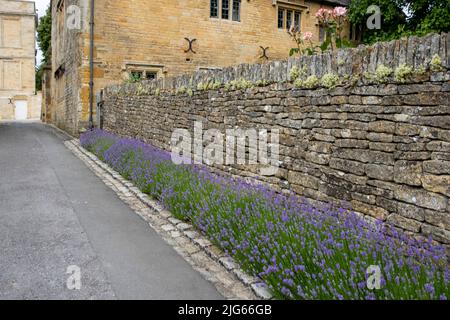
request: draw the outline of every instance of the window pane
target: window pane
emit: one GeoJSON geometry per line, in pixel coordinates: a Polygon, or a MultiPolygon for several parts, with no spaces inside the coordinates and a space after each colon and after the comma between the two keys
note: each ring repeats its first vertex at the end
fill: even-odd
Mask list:
{"type": "Polygon", "coordinates": [[[155,72],[147,71],[146,74],[146,79],[150,80],[158,78],[156,76],[156,73],[155,72]]]}
{"type": "Polygon", "coordinates": [[[229,1],[231,0],[222,0],[222,19],[229,19],[229,1]]]}
{"type": "Polygon", "coordinates": [[[279,9],[278,12],[278,28],[283,28],[284,26],[284,9],[279,9]]]}
{"type": "Polygon", "coordinates": [[[142,71],[132,71],[131,74],[131,80],[136,81],[142,79],[143,73],[142,71]]]}
{"type": "Polygon", "coordinates": [[[301,31],[301,13],[299,12],[295,12],[294,20],[296,31],[301,31]]]}
{"type": "Polygon", "coordinates": [[[290,29],[292,22],[292,11],[287,10],[289,11],[287,11],[286,22],[286,28],[289,29],[290,29]]]}
{"type": "Polygon", "coordinates": [[[218,15],[218,0],[211,0],[210,3],[210,16],[212,17],[216,17],[217,19],[218,15]]]}
{"type": "Polygon", "coordinates": [[[241,0],[233,0],[233,21],[240,21],[240,14],[241,4],[241,0]]]}

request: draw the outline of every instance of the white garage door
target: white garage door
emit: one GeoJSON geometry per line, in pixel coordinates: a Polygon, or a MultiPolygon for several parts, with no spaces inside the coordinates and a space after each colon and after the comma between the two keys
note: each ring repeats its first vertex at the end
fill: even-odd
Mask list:
{"type": "Polygon", "coordinates": [[[27,105],[27,101],[15,101],[15,119],[18,120],[25,120],[27,119],[28,111],[27,105]]]}

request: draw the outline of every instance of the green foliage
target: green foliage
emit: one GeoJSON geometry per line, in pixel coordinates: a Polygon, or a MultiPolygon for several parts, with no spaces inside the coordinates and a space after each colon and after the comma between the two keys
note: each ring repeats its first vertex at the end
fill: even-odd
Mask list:
{"type": "Polygon", "coordinates": [[[409,20],[410,26],[417,26],[415,30],[417,35],[424,35],[431,32],[450,32],[450,0],[412,0],[408,2],[409,8],[413,13],[412,17],[409,20]]]}
{"type": "Polygon", "coordinates": [[[41,64],[36,68],[35,73],[35,85],[36,91],[42,90],[42,77],[44,69],[44,65],[51,60],[51,27],[52,22],[51,11],[50,7],[48,7],[45,15],[39,19],[39,24],[37,28],[37,42],[39,47],[43,54],[43,60],[41,64]]]}
{"type": "Polygon", "coordinates": [[[52,22],[51,11],[50,7],[48,7],[45,15],[39,19],[39,24],[37,28],[37,39],[38,45],[43,54],[44,58],[44,62],[50,61],[51,51],[51,34],[52,22]]]}
{"type": "Polygon", "coordinates": [[[142,80],[141,76],[136,73],[131,73],[127,76],[129,77],[123,82],[128,83],[137,83],[141,81],[142,80]]]}
{"type": "Polygon", "coordinates": [[[42,89],[42,79],[44,68],[44,63],[40,63],[42,64],[40,66],[35,68],[35,87],[36,91],[41,91],[42,89]]]}
{"type": "Polygon", "coordinates": [[[363,28],[363,42],[369,44],[379,41],[388,41],[406,36],[416,35],[422,36],[432,32],[446,32],[450,31],[450,0],[352,0],[349,6],[349,20],[352,24],[362,26],[363,28]],[[382,15],[381,30],[369,30],[366,26],[366,21],[372,13],[367,14],[367,8],[373,4],[379,7],[382,15]]]}

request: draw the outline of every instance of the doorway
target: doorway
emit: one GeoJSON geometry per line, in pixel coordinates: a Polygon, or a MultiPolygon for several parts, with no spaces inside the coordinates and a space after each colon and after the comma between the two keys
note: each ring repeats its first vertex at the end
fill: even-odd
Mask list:
{"type": "Polygon", "coordinates": [[[15,101],[15,120],[26,120],[28,117],[28,110],[27,101],[23,100],[19,100],[15,101]]]}

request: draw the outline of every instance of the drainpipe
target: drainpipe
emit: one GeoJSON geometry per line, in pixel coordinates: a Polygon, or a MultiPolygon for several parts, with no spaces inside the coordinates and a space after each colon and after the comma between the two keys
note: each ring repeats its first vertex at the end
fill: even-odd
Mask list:
{"type": "Polygon", "coordinates": [[[93,120],[93,115],[94,83],[94,60],[93,62],[94,56],[94,8],[95,10],[94,4],[94,0],[90,0],[90,47],[89,60],[90,58],[89,64],[90,72],[89,89],[90,87],[89,94],[89,129],[93,129],[94,125],[93,120]]]}

